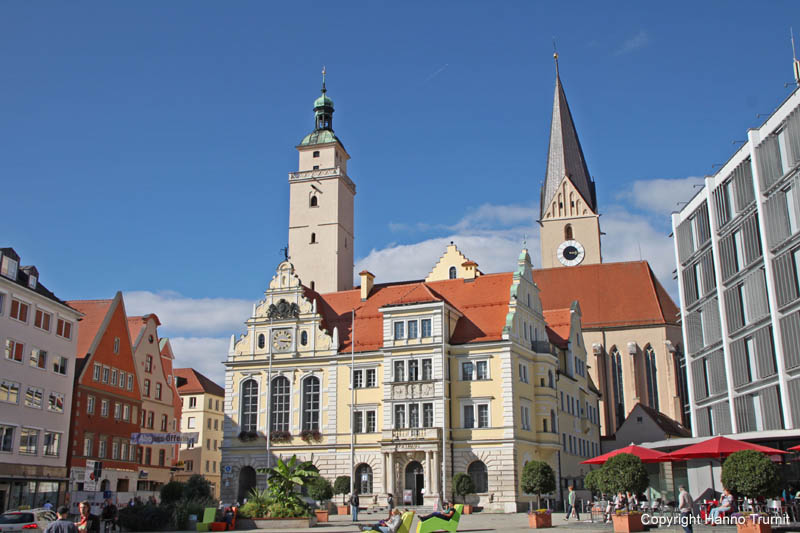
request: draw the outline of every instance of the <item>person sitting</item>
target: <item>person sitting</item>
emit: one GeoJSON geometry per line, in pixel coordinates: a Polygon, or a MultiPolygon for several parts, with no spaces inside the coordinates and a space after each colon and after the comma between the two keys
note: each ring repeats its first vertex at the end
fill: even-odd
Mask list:
{"type": "Polygon", "coordinates": [[[434,512],[428,515],[420,516],[420,521],[425,521],[431,518],[439,518],[445,520],[449,520],[453,517],[455,513],[455,509],[450,505],[450,503],[445,501],[443,504],[443,512],[434,512]]]}
{"type": "MultiPolygon", "coordinates": [[[[613,508],[615,512],[624,510],[627,505],[627,500],[624,493],[620,491],[615,497],[613,501],[613,508]]],[[[609,501],[606,512],[606,522],[611,522],[611,517],[612,503],[609,501]]]]}
{"type": "Polygon", "coordinates": [[[383,533],[396,533],[402,523],[402,514],[400,510],[395,508],[390,511],[389,518],[380,521],[373,525],[362,527],[362,531],[370,531],[374,530],[383,533]]]}
{"type": "Polygon", "coordinates": [[[711,509],[709,516],[710,522],[715,523],[719,521],[719,515],[724,512],[725,513],[730,512],[732,507],[733,501],[733,497],[728,489],[724,489],[723,494],[720,500],[720,505],[711,509]]]}
{"type": "Polygon", "coordinates": [[[223,515],[223,520],[226,525],[226,530],[234,530],[233,526],[234,512],[233,508],[229,506],[224,508],[223,515]]]}

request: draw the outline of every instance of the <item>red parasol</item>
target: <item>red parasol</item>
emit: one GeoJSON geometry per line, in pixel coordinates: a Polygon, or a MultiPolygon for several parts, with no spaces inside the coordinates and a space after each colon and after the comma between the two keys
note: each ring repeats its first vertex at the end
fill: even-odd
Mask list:
{"type": "Polygon", "coordinates": [[[632,444],[630,445],[584,461],[580,464],[603,464],[610,458],[619,454],[626,453],[634,455],[640,458],[643,463],[650,463],[665,462],[670,460],[669,455],[661,452],[632,444]]]}
{"type": "Polygon", "coordinates": [[[796,446],[788,448],[789,450],[796,451],[800,451],[800,445],[799,445],[797,446],[796,446]]]}
{"type": "Polygon", "coordinates": [[[701,459],[705,458],[720,459],[738,451],[747,450],[755,450],[770,455],[788,453],[784,451],[743,441],[718,436],[690,446],[674,451],[668,455],[667,460],[678,460],[701,459]]]}

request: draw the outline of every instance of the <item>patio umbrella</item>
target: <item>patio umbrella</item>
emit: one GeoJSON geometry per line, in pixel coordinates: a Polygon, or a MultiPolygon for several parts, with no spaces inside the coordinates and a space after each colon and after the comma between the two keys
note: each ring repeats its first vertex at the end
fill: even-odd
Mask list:
{"type": "Polygon", "coordinates": [[[796,451],[800,451],[800,445],[799,445],[797,446],[796,446],[788,448],[789,450],[796,451]]]}
{"type": "Polygon", "coordinates": [[[653,463],[670,461],[669,455],[661,452],[632,444],[630,445],[584,461],[580,464],[603,464],[610,458],[623,453],[626,453],[638,456],[643,463],[653,463]]]}
{"type": "Polygon", "coordinates": [[[724,458],[735,452],[745,450],[755,450],[770,455],[788,453],[784,451],[743,441],[718,436],[693,445],[685,447],[667,454],[667,460],[680,461],[680,460],[699,459],[707,458],[720,459],[724,458]]]}

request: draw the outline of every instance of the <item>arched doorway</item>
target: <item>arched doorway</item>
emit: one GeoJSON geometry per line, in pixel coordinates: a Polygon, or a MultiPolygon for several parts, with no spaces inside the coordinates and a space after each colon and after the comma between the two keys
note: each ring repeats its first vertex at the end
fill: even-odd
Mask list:
{"type": "Polygon", "coordinates": [[[256,488],[256,473],[254,469],[248,465],[240,469],[239,476],[238,493],[237,500],[239,503],[243,503],[244,499],[248,497],[252,489],[256,488]]]}
{"type": "Polygon", "coordinates": [[[103,479],[101,482],[100,487],[100,491],[102,492],[109,491],[110,489],[110,481],[107,479],[103,479]]]}
{"type": "Polygon", "coordinates": [[[411,461],[407,466],[405,472],[405,489],[411,491],[411,501],[410,505],[423,505],[423,496],[422,491],[424,487],[424,471],[422,465],[417,461],[411,461]]]}

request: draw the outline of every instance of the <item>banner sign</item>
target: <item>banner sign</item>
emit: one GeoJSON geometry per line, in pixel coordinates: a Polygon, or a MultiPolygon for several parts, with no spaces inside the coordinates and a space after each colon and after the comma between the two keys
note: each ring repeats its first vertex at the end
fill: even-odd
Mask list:
{"type": "Polygon", "coordinates": [[[87,459],[84,474],[84,491],[93,492],[97,490],[97,480],[95,476],[95,465],[96,461],[87,459]]]}
{"type": "Polygon", "coordinates": [[[131,433],[131,443],[142,445],[160,445],[193,444],[197,443],[199,436],[198,432],[190,433],[131,433]]]}

